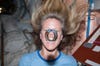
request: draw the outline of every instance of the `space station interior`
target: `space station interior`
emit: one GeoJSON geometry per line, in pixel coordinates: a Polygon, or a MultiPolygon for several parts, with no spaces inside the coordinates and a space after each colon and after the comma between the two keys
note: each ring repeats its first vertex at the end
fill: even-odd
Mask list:
{"type": "MultiPolygon", "coordinates": [[[[0,66],[18,66],[18,63],[21,56],[25,53],[27,53],[32,52],[36,50],[36,44],[35,46],[34,41],[32,33],[34,29],[33,28],[31,24],[31,20],[32,12],[34,12],[37,7],[40,6],[42,1],[46,1],[44,0],[0,0],[0,66]]],[[[77,41],[76,43],[77,43],[70,52],[67,52],[67,48],[63,51],[66,55],[67,53],[74,56],[77,61],[78,65],[79,66],[100,66],[100,0],[74,0],[77,1],[77,4],[81,4],[88,3],[89,5],[84,24],[81,26],[84,26],[84,28],[82,28],[80,35],[82,36],[81,41],[77,41]]],[[[72,1],[75,1],[73,0],[64,0],[65,3],[68,4],[72,1]]]]}

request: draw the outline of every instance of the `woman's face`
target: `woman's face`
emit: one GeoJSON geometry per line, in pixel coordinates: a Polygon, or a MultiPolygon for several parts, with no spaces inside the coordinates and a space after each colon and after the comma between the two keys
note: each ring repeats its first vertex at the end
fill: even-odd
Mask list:
{"type": "MultiPolygon", "coordinates": [[[[54,18],[49,18],[45,20],[44,20],[42,24],[42,30],[41,28],[40,38],[43,44],[42,43],[42,48],[44,48],[50,51],[57,49],[58,45],[59,45],[61,40],[62,40],[63,37],[62,32],[62,26],[59,20],[58,20],[54,18]],[[51,41],[47,40],[47,37],[46,39],[45,34],[48,29],[56,30],[57,32],[57,39],[55,41],[51,41]]],[[[53,39],[54,37],[54,33],[52,32],[51,31],[48,35],[49,39],[53,39]]]]}

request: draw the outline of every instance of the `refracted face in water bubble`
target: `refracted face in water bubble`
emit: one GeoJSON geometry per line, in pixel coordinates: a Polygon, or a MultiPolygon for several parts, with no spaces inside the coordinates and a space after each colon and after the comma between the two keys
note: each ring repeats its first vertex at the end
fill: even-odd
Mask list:
{"type": "Polygon", "coordinates": [[[62,39],[63,35],[62,34],[62,25],[60,21],[54,18],[49,18],[45,20],[44,20],[42,24],[42,30],[41,28],[40,38],[43,44],[42,43],[42,47],[43,47],[49,50],[54,50],[56,47],[57,49],[57,47],[60,43],[62,39]]]}
{"type": "Polygon", "coordinates": [[[53,29],[48,29],[47,31],[46,29],[45,36],[46,40],[51,41],[56,41],[56,40],[58,36],[57,31],[53,29]],[[51,36],[51,34],[52,34],[52,35],[51,36]]]}

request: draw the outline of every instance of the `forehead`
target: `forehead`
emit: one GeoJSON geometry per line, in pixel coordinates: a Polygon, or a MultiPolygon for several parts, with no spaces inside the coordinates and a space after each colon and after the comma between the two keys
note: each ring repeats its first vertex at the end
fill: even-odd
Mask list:
{"type": "Polygon", "coordinates": [[[54,18],[49,18],[45,20],[42,22],[42,28],[46,28],[55,29],[61,29],[61,22],[58,20],[54,18]]]}

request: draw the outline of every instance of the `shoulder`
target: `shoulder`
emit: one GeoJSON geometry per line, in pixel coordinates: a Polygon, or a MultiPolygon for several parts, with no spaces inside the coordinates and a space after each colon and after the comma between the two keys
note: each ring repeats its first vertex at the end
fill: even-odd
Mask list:
{"type": "Polygon", "coordinates": [[[27,66],[27,64],[31,63],[31,62],[34,58],[36,55],[36,50],[35,52],[23,54],[20,59],[19,62],[19,66],[27,66]]]}
{"type": "Polygon", "coordinates": [[[75,60],[75,59],[72,55],[64,54],[62,51],[62,57],[68,60],[75,60]]]}
{"type": "Polygon", "coordinates": [[[33,58],[31,57],[34,57],[36,53],[36,50],[35,52],[27,53],[22,55],[21,58],[22,59],[28,60],[29,58],[29,60],[33,58]]]}
{"type": "Polygon", "coordinates": [[[71,64],[71,66],[77,66],[77,62],[75,58],[71,55],[67,55],[62,52],[60,53],[62,53],[62,57],[61,57],[64,62],[68,64],[71,64]]]}

